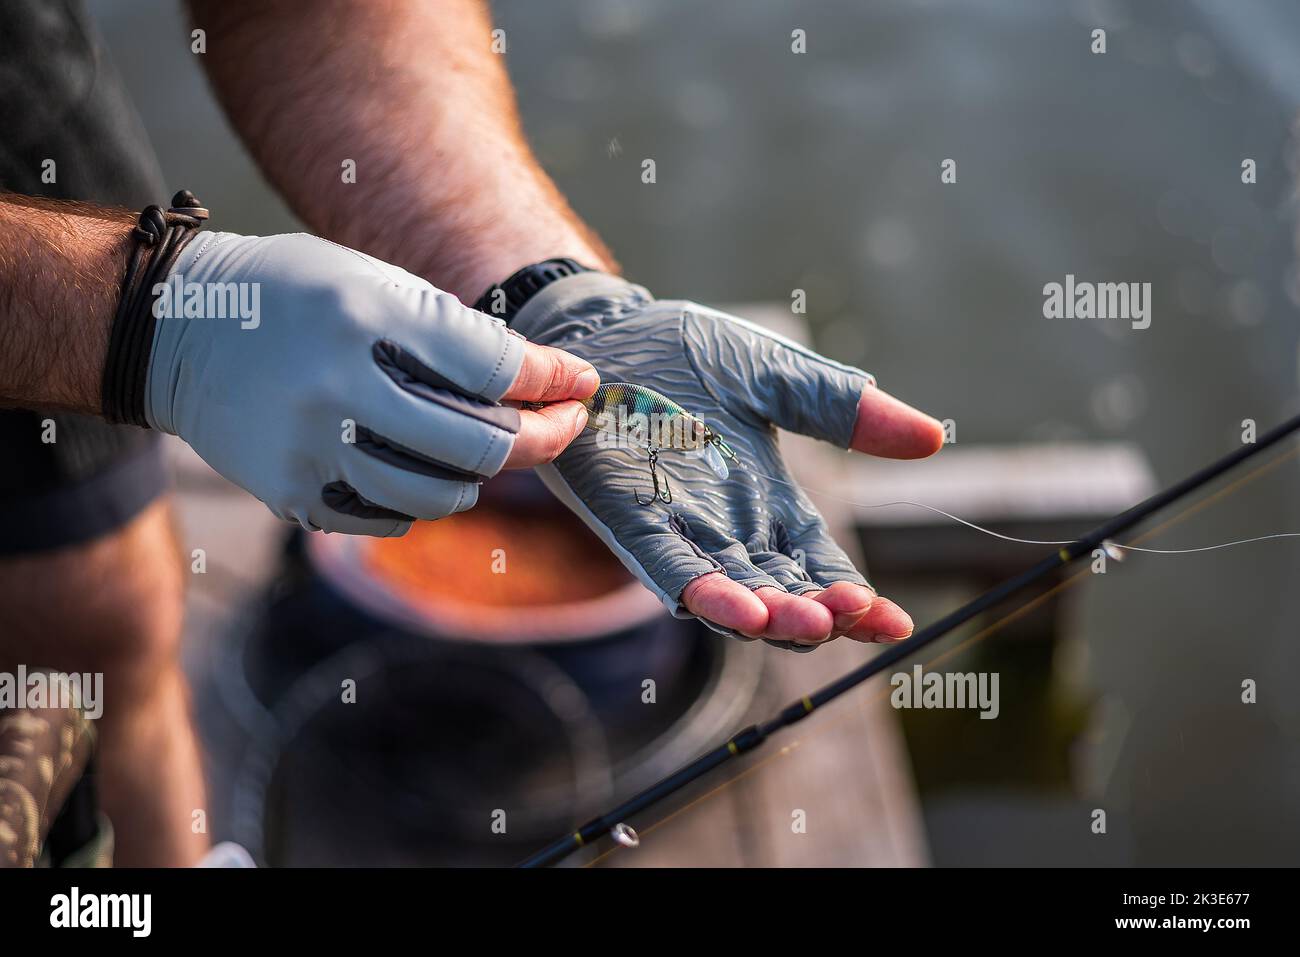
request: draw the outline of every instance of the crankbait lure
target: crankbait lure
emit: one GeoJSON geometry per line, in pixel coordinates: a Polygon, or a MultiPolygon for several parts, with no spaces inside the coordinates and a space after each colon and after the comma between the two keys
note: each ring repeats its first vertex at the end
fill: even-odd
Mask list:
{"type": "Polygon", "coordinates": [[[627,383],[605,383],[589,398],[583,401],[589,413],[587,428],[613,436],[617,446],[631,446],[647,450],[654,495],[643,500],[639,494],[635,495],[638,504],[649,505],[657,499],[666,504],[671,503],[672,495],[666,478],[658,473],[658,458],[661,451],[672,450],[700,455],[719,479],[726,479],[730,473],[725,459],[740,463],[734,450],[705,422],[665,396],[649,388],[627,383]]]}

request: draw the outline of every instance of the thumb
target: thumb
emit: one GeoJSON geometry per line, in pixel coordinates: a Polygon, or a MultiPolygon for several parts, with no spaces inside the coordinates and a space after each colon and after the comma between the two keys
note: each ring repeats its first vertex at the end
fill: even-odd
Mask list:
{"type": "Polygon", "coordinates": [[[568,399],[582,399],[593,395],[599,385],[599,375],[589,362],[560,349],[529,342],[525,344],[524,358],[517,376],[502,398],[507,400],[537,402],[556,402],[568,399]]]}

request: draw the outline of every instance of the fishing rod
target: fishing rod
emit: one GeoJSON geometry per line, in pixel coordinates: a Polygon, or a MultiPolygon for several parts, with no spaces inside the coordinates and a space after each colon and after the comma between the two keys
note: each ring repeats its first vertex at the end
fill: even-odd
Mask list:
{"type": "Polygon", "coordinates": [[[1300,429],[1299,414],[1259,437],[1254,445],[1245,445],[1107,521],[1085,535],[1049,555],[1025,571],[992,588],[903,641],[889,646],[868,662],[787,707],[768,720],[737,732],[728,741],[532,855],[518,866],[529,868],[553,865],[608,834],[632,847],[637,839],[626,820],[689,785],[717,767],[758,747],[771,735],[797,723],[826,704],[1074,560],[1110,545],[1113,537],[1127,531],[1179,499],[1205,485],[1300,429]]]}

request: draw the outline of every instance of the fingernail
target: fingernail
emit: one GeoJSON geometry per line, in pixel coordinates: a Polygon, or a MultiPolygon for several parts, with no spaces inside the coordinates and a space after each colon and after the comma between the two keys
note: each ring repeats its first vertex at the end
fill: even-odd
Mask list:
{"type": "Polygon", "coordinates": [[[905,635],[892,635],[881,633],[874,634],[871,639],[873,642],[884,643],[893,643],[901,641],[911,637],[913,631],[909,631],[905,635]]]}
{"type": "Polygon", "coordinates": [[[600,383],[600,378],[595,369],[589,367],[574,379],[574,390],[577,397],[585,398],[595,393],[600,383]]]}
{"type": "Polygon", "coordinates": [[[585,428],[589,417],[587,409],[583,405],[578,405],[578,410],[574,420],[576,424],[574,430],[575,435],[580,432],[585,428]]]}
{"type": "Polygon", "coordinates": [[[846,632],[852,628],[866,613],[871,606],[868,604],[858,611],[842,612],[834,616],[834,626],[836,631],[841,633],[846,632]]]}

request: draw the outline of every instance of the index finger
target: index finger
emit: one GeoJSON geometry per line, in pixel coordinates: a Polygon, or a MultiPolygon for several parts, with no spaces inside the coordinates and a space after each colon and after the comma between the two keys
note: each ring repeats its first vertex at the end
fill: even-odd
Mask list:
{"type": "Polygon", "coordinates": [[[593,395],[599,385],[599,375],[589,362],[562,350],[529,342],[525,344],[524,358],[516,378],[502,398],[506,400],[541,402],[552,402],[570,399],[583,399],[593,395]]]}

